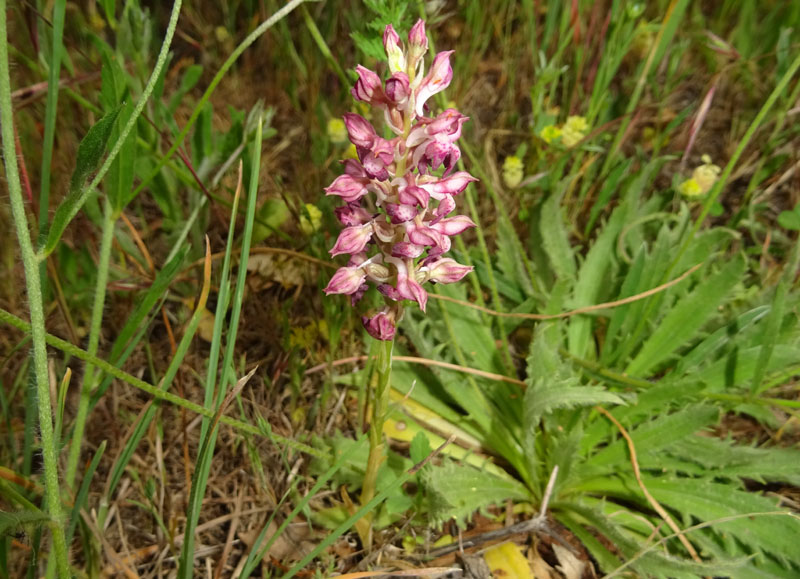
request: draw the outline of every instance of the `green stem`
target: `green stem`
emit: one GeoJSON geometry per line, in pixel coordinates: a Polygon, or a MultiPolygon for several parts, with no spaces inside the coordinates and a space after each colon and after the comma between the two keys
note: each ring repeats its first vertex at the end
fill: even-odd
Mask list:
{"type": "MultiPolygon", "coordinates": [[[[109,270],[110,259],[116,221],[116,216],[109,200],[105,200],[100,250],[97,268],[97,275],[87,351],[92,357],[97,355],[102,324],[109,270]]],[[[68,487],[72,487],[79,463],[84,431],[89,409],[92,392],[97,382],[96,378],[97,374],[96,369],[89,367],[83,376],[80,398],[72,436],[66,470],[65,481],[68,487]]]]}
{"type": "Polygon", "coordinates": [[[11,208],[24,266],[31,321],[34,369],[38,402],[39,421],[44,469],[45,489],[48,512],[52,518],[51,529],[59,577],[70,577],[68,555],[63,524],[56,447],[54,439],[47,360],[45,321],[38,264],[30,236],[23,198],[15,146],[9,65],[7,31],[7,13],[6,0],[0,0],[0,117],[2,121],[2,143],[11,208]]]}
{"type": "MultiPolygon", "coordinates": [[[[383,433],[383,428],[388,409],[391,388],[390,381],[394,340],[387,340],[380,344],[379,356],[377,364],[378,378],[372,397],[372,415],[369,430],[369,454],[361,494],[361,504],[365,505],[375,497],[378,470],[385,459],[385,447],[383,433]]],[[[370,527],[367,538],[366,550],[371,550],[371,542],[373,513],[371,512],[364,516],[370,527]]]]}

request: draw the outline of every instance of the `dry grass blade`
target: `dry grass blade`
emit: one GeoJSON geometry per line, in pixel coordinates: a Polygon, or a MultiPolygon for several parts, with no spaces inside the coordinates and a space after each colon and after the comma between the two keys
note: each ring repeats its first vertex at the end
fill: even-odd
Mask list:
{"type": "Polygon", "coordinates": [[[621,306],[647,298],[678,284],[700,268],[704,264],[700,263],[691,268],[678,277],[656,287],[641,293],[618,300],[579,308],[569,311],[551,315],[539,314],[509,313],[500,312],[468,302],[436,294],[430,294],[429,297],[472,308],[494,316],[542,321],[568,318],[577,315],[621,306]]]}

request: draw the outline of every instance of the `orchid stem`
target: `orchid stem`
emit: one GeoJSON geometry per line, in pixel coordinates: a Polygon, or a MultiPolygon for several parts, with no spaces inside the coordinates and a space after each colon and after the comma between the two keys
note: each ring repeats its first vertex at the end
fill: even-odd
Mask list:
{"type": "MultiPolygon", "coordinates": [[[[366,470],[362,487],[361,500],[362,505],[369,503],[375,496],[378,471],[386,457],[383,433],[383,427],[388,409],[389,403],[391,369],[394,340],[387,340],[380,343],[377,365],[377,382],[372,390],[372,416],[369,429],[369,452],[366,470]]],[[[367,551],[371,550],[373,513],[369,512],[364,518],[368,528],[362,539],[367,544],[363,545],[367,551]]]]}

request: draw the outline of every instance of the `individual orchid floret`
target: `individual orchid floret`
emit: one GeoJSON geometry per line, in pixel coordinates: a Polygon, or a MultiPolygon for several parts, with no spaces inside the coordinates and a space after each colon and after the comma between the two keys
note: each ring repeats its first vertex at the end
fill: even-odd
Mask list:
{"type": "Polygon", "coordinates": [[[376,131],[368,121],[360,115],[353,113],[345,113],[344,120],[350,140],[356,147],[369,148],[374,144],[377,137],[376,131]]]}
{"type": "Polygon", "coordinates": [[[381,111],[387,126],[395,136],[386,140],[386,130],[378,130],[363,116],[353,113],[344,114],[344,126],[358,158],[344,161],[344,173],[325,189],[327,194],[341,197],[346,204],[334,212],[344,227],[330,252],[332,256],[350,254],[350,262],[336,272],[325,290],[327,294],[339,293],[349,295],[353,304],[359,301],[369,284],[375,284],[387,307],[375,315],[361,318],[369,335],[380,340],[392,340],[403,311],[403,300],[415,301],[424,312],[428,297],[423,283],[454,283],[473,270],[443,256],[452,246],[451,238],[476,225],[466,216],[452,215],[456,208],[456,198],[475,178],[465,171],[453,171],[462,154],[456,143],[468,118],[451,106],[437,115],[426,116],[429,98],[445,89],[452,81],[451,50],[437,54],[428,72],[424,77],[424,58],[428,45],[424,22],[420,19],[410,31],[405,49],[394,28],[388,25],[382,38],[389,63],[390,76],[383,84],[377,73],[359,65],[356,69],[358,79],[351,92],[354,98],[381,111]]]}
{"type": "Polygon", "coordinates": [[[358,291],[366,278],[366,273],[361,267],[343,267],[338,270],[331,279],[324,291],[326,295],[335,294],[342,294],[349,295],[358,291]]]}
{"type": "Polygon", "coordinates": [[[335,245],[330,251],[331,256],[343,254],[356,254],[362,252],[373,235],[373,227],[371,223],[362,225],[358,225],[345,228],[340,234],[335,245]]]}
{"type": "Polygon", "coordinates": [[[329,187],[325,188],[326,195],[335,195],[339,196],[345,201],[349,203],[356,202],[368,193],[367,185],[368,181],[346,174],[338,177],[329,187]]]}
{"type": "Polygon", "coordinates": [[[427,280],[433,282],[446,284],[458,282],[466,275],[472,271],[474,267],[459,264],[450,258],[441,258],[423,268],[427,276],[427,280]]]}
{"type": "Polygon", "coordinates": [[[416,61],[426,53],[428,48],[428,41],[425,29],[425,22],[420,18],[411,29],[408,34],[409,52],[409,60],[416,61]]]}
{"type": "Polygon", "coordinates": [[[418,116],[423,116],[424,112],[423,107],[428,99],[448,87],[452,79],[453,71],[449,61],[450,55],[455,51],[446,51],[437,54],[433,62],[431,69],[421,83],[416,93],[415,111],[418,116]]]}

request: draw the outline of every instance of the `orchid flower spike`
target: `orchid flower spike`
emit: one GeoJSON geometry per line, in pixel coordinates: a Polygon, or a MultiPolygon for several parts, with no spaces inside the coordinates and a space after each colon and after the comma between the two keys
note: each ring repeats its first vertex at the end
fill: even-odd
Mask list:
{"type": "Polygon", "coordinates": [[[371,282],[385,298],[386,308],[362,319],[365,330],[377,340],[392,340],[403,311],[402,304],[405,300],[415,301],[424,312],[428,295],[423,287],[425,283],[455,283],[472,271],[472,267],[459,264],[451,258],[442,256],[451,248],[451,238],[476,225],[467,216],[450,215],[456,208],[456,198],[475,178],[465,171],[452,172],[461,156],[457,141],[468,118],[454,109],[447,109],[436,115],[431,114],[430,98],[448,87],[452,80],[451,51],[438,52],[424,77],[424,58],[429,46],[424,21],[420,20],[409,30],[406,47],[391,24],[384,30],[383,43],[389,66],[389,78],[383,81],[377,73],[358,64],[356,70],[358,79],[351,92],[355,100],[366,103],[380,111],[394,138],[387,140],[365,117],[351,113],[344,114],[344,124],[359,158],[344,160],[344,173],[325,189],[326,195],[340,196],[346,204],[336,209],[336,216],[344,227],[330,252],[332,256],[346,254],[351,256],[347,265],[336,271],[324,293],[349,295],[354,305],[361,297],[371,282]]]}

